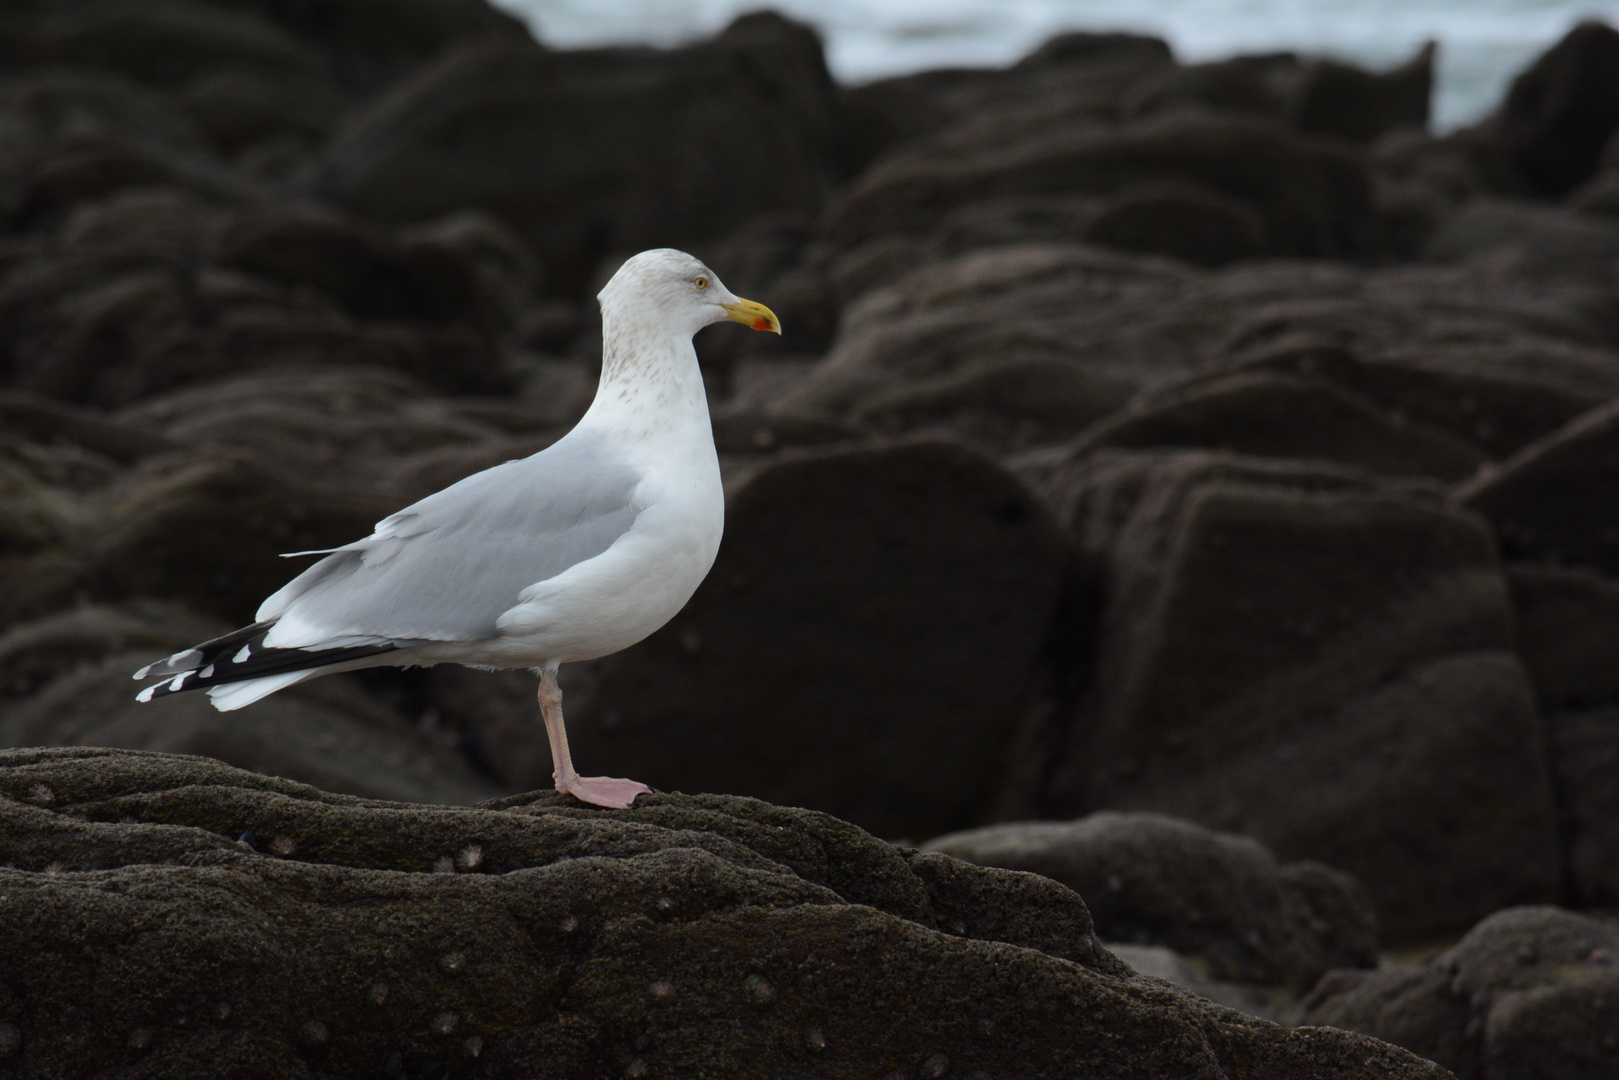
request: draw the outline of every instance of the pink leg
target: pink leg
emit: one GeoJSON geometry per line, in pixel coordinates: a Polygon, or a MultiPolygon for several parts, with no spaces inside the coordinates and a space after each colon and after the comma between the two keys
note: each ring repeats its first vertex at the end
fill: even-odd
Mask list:
{"type": "Polygon", "coordinates": [[[584,802],[608,808],[629,808],[638,794],[651,792],[649,787],[631,780],[605,777],[580,777],[574,768],[568,746],[561,705],[562,695],[554,670],[546,670],[542,675],[538,695],[553,758],[555,787],[561,793],[570,794],[584,802]]]}

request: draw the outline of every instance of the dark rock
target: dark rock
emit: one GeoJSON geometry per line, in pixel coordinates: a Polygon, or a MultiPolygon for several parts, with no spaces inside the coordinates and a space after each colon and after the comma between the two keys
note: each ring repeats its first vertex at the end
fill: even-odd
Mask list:
{"type": "Polygon", "coordinates": [[[1581,907],[1619,907],[1619,795],[1611,779],[1619,768],[1619,583],[1588,570],[1513,564],[1507,569],[1516,608],[1516,646],[1530,674],[1545,718],[1549,767],[1560,816],[1564,902],[1581,907]]]}
{"type": "Polygon", "coordinates": [[[1497,469],[1484,474],[1457,492],[1460,502],[1487,517],[1499,535],[1503,552],[1510,558],[1546,563],[1583,565],[1610,575],[1619,574],[1619,508],[1591,493],[1610,490],[1619,472],[1619,404],[1597,408],[1522,449],[1497,469]]]}
{"type": "Polygon", "coordinates": [[[1560,197],[1595,174],[1604,145],[1619,125],[1619,33],[1599,22],[1582,23],[1515,79],[1494,122],[1494,139],[1499,150],[1535,194],[1560,197]]]}
{"type": "Polygon", "coordinates": [[[1079,897],[1039,877],[910,857],[828,816],[725,797],[644,796],[634,809],[603,816],[545,793],[467,809],[433,809],[347,798],[189,758],[88,750],[31,750],[0,755],[0,835],[10,902],[0,908],[0,950],[9,977],[0,1015],[19,1030],[25,1068],[71,1079],[115,1068],[168,1077],[305,1075],[303,1052],[315,1052],[334,1076],[429,1067],[428,1058],[480,1076],[542,1072],[557,1078],[697,1069],[718,1074],[945,1075],[1212,1076],[1439,1079],[1438,1067],[1364,1037],[1324,1029],[1294,1032],[1231,1012],[1136,975],[1100,947],[1079,897]],[[280,839],[283,855],[254,853],[232,839],[246,829],[280,839]]]}
{"type": "Polygon", "coordinates": [[[257,142],[290,137],[303,141],[310,151],[328,134],[346,103],[335,91],[304,81],[271,78],[251,71],[235,69],[218,71],[190,82],[181,98],[182,107],[196,125],[224,155],[237,155],[257,142]]]}
{"type": "Polygon", "coordinates": [[[1234,199],[1188,185],[1160,185],[1118,195],[1088,224],[1083,237],[1102,244],[1146,253],[1165,255],[1203,266],[1217,266],[1261,255],[1267,246],[1267,227],[1257,211],[1234,199]]]}
{"type": "Polygon", "coordinates": [[[1480,267],[1406,267],[1366,272],[1324,263],[1254,261],[1207,273],[1182,264],[1084,245],[1014,245],[944,259],[926,243],[892,236],[858,247],[830,270],[851,292],[870,289],[843,309],[839,332],[824,362],[778,402],[784,411],[915,429],[934,426],[1002,451],[1061,441],[1135,391],[1149,391],[1292,351],[1291,369],[1300,375],[1325,348],[1347,357],[1342,386],[1417,424],[1442,428],[1498,457],[1619,392],[1619,371],[1612,349],[1619,336],[1619,310],[1610,287],[1504,277],[1480,267]]]}
{"type": "Polygon", "coordinates": [[[1120,108],[1126,117],[1136,118],[1189,109],[1245,114],[1281,119],[1282,102],[1263,64],[1244,56],[1225,61],[1185,66],[1162,67],[1148,72],[1125,95],[1120,108]]]}
{"type": "Polygon", "coordinates": [[[344,309],[358,318],[468,324],[493,332],[512,329],[533,285],[533,265],[518,239],[489,216],[470,212],[404,232],[401,243],[377,230],[313,206],[281,206],[238,216],[220,237],[217,260],[222,265],[289,286],[315,288],[338,302],[344,309]]]}
{"type": "Polygon", "coordinates": [[[1324,380],[1265,374],[1242,374],[1196,384],[1187,390],[1162,392],[1092,429],[1077,444],[1087,448],[1197,447],[1260,456],[1323,460],[1386,474],[1456,480],[1471,476],[1484,461],[1476,450],[1443,433],[1414,424],[1397,422],[1379,412],[1371,402],[1339,389],[1324,380]]]}
{"type": "Polygon", "coordinates": [[[41,614],[69,602],[76,591],[108,600],[145,595],[189,602],[197,608],[238,624],[296,571],[276,556],[283,552],[327,548],[368,534],[374,522],[397,507],[391,498],[268,470],[241,455],[218,454],[205,459],[167,456],[145,460],[120,484],[90,497],[88,506],[65,527],[61,545],[4,563],[3,613],[8,619],[41,614]]]}
{"type": "Polygon", "coordinates": [[[1581,708],[1619,703],[1619,582],[1584,569],[1528,565],[1508,565],[1507,574],[1515,606],[1515,641],[1542,704],[1555,709],[1581,708]]]}
{"type": "Polygon", "coordinates": [[[1079,123],[1040,125],[1019,140],[996,128],[940,136],[880,162],[848,188],[831,212],[830,226],[846,245],[888,232],[923,233],[948,209],[983,199],[1062,192],[1107,195],[1142,184],[1189,183],[1240,202],[1263,219],[1266,252],[1277,255],[1357,258],[1375,251],[1369,183],[1359,163],[1346,153],[1297,138],[1272,125],[1241,116],[1175,113],[1119,128],[1079,123]]]}
{"type": "Polygon", "coordinates": [[[1316,60],[1305,67],[1290,100],[1289,117],[1298,130],[1312,134],[1337,136],[1358,142],[1369,142],[1388,131],[1404,127],[1424,128],[1428,125],[1436,45],[1430,41],[1410,61],[1384,74],[1372,74],[1351,65],[1327,59],[1316,60]]]}
{"type": "Polygon", "coordinates": [[[1172,52],[1162,39],[1131,34],[1078,32],[1059,35],[1009,69],[944,69],[879,80],[839,91],[845,174],[856,175],[886,153],[898,150],[911,141],[936,134],[963,122],[983,130],[1020,131],[1050,123],[1053,118],[1115,120],[1130,89],[1148,73],[1175,70],[1172,52]]]}
{"type": "Polygon", "coordinates": [[[588,273],[609,253],[663,245],[687,247],[730,232],[738,222],[764,210],[816,215],[836,176],[834,94],[814,32],[772,14],[743,17],[715,40],[668,52],[634,50],[551,53],[535,47],[469,47],[455,52],[369,106],[331,146],[321,187],[339,201],[384,222],[415,222],[471,206],[485,208],[518,230],[535,250],[545,253],[551,287],[581,291],[588,273]]]}
{"type": "Polygon", "coordinates": [[[1586,908],[1619,909],[1619,794],[1614,790],[1613,777],[1619,766],[1619,708],[1610,703],[1599,707],[1555,711],[1546,718],[1551,773],[1561,815],[1565,903],[1586,908]]]}
{"type": "Polygon", "coordinates": [[[1201,962],[1213,978],[1238,982],[1284,984],[1306,991],[1330,968],[1376,966],[1377,925],[1364,891],[1351,877],[1316,863],[1279,864],[1270,852],[1250,838],[1217,833],[1159,814],[1103,812],[1074,822],[1028,822],[991,826],[934,838],[925,847],[972,863],[1043,874],[1088,897],[1099,936],[1108,941],[1166,945],[1201,962]]]}
{"type": "Polygon", "coordinates": [[[1477,199],[1443,218],[1422,252],[1425,259],[1447,262],[1470,258],[1489,258],[1528,278],[1567,277],[1612,285],[1619,270],[1619,223],[1566,209],[1492,199],[1477,199]]]}
{"type": "Polygon", "coordinates": [[[435,803],[469,803],[492,797],[499,789],[469,766],[450,741],[421,732],[340,677],[282,693],[229,716],[217,712],[203,695],[180,695],[146,706],[135,701],[130,673],[158,654],[167,654],[228,630],[230,625],[200,618],[184,610],[147,603],[130,608],[81,607],[9,629],[0,639],[0,746],[105,746],[206,755],[255,772],[284,777],[352,795],[435,803]]]}
{"type": "Polygon", "coordinates": [[[88,5],[68,18],[48,19],[38,24],[36,39],[41,58],[64,64],[105,68],[148,83],[163,86],[182,85],[200,75],[224,67],[309,78],[320,73],[320,60],[274,23],[241,5],[205,3],[192,0],[156,0],[138,5],[118,4],[88,5]]]}
{"type": "MultiPolygon", "coordinates": [[[[717,563],[692,601],[672,622],[642,644],[591,665],[572,665],[562,673],[575,758],[662,788],[728,790],[833,811],[889,836],[927,836],[981,820],[1001,791],[1007,747],[1027,707],[1068,560],[1062,539],[1042,507],[1004,469],[974,452],[950,444],[920,443],[785,453],[731,484],[725,538],[717,563]]],[[[434,695],[448,719],[480,728],[503,777],[515,786],[541,782],[551,771],[543,743],[535,739],[534,679],[515,675],[498,718],[466,689],[456,694],[471,714],[457,720],[443,690],[434,695]]],[[[431,678],[464,682],[473,677],[443,668],[431,678]]]]}
{"type": "Polygon", "coordinates": [[[1421,965],[1396,965],[1374,972],[1337,973],[1324,979],[1307,1003],[1305,1022],[1374,1033],[1452,1069],[1459,1080],[1542,1077],[1598,1080],[1619,1071],[1619,970],[1619,937],[1611,928],[1586,917],[1544,906],[1502,910],[1481,922],[1456,946],[1421,965]]]}
{"type": "Polygon", "coordinates": [[[1478,517],[1448,509],[1416,488],[1391,489],[1354,470],[1188,452],[1081,457],[1046,467],[1042,487],[1082,547],[1103,590],[1098,656],[1077,655],[1070,663],[1096,669],[1074,717],[1049,735],[1046,814],[1069,814],[1103,806],[1161,811],[1257,838],[1286,859],[1310,858],[1350,871],[1364,882],[1387,934],[1396,941],[1460,928],[1504,904],[1553,895],[1557,876],[1553,811],[1540,728],[1527,678],[1511,648],[1509,600],[1489,531],[1478,517]]]}
{"type": "Polygon", "coordinates": [[[1611,351],[1509,334],[1488,342],[1431,341],[1416,349],[1399,345],[1356,350],[1327,340],[1318,327],[1253,349],[1240,350],[1226,361],[1239,370],[1287,372],[1307,379],[1326,380],[1376,404],[1387,415],[1412,422],[1416,427],[1443,431],[1476,447],[1488,458],[1504,458],[1598,405],[1619,396],[1619,367],[1611,351]]]}

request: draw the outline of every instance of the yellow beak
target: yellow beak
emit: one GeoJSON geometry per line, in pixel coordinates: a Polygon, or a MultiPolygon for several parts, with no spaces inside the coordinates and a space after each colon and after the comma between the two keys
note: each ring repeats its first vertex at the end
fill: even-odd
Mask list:
{"type": "Polygon", "coordinates": [[[750,300],[740,299],[735,303],[721,305],[727,312],[730,320],[750,326],[759,331],[771,331],[779,335],[781,331],[778,318],[768,307],[750,300]]]}

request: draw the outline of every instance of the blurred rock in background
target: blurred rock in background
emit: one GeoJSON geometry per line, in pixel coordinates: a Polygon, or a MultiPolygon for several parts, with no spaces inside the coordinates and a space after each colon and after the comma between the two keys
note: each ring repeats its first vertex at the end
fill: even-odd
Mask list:
{"type": "MultiPolygon", "coordinates": [[[[937,71],[838,87],[809,27],[759,13],[688,47],[552,50],[478,0],[322,4],[32,2],[0,15],[0,743],[179,750],[369,798],[461,804],[546,785],[550,770],[527,672],[385,671],[320,680],[226,717],[189,695],[138,709],[127,674],[146,660],[240,623],[297,568],[276,555],[349,542],[387,513],[478,469],[544,448],[589,405],[600,348],[592,293],[625,255],[656,245],[684,246],[783,317],[783,339],[723,327],[700,336],[728,493],[728,535],[714,571],[686,612],[640,647],[563,673],[580,763],[676,789],[725,791],[832,812],[889,837],[918,839],[1018,819],[1015,863],[1080,887],[1109,933],[1203,979],[1302,992],[1328,967],[1373,964],[1375,947],[1464,942],[1399,974],[1329,975],[1306,1012],[1428,1052],[1467,1078],[1575,1053],[1553,1007],[1574,983],[1478,975],[1493,1004],[1449,987],[1500,921],[1543,904],[1619,909],[1619,535],[1615,409],[1619,384],[1619,33],[1586,23],[1522,74],[1493,117],[1445,137],[1426,130],[1434,51],[1384,73],[1283,54],[1185,66],[1152,37],[1068,33],[1004,70],[937,71]],[[1210,904],[1107,928],[1107,896],[1160,874],[1176,904],[1207,885],[1210,904]],[[1408,1028],[1387,1020],[1387,1000],[1448,997],[1408,1028]],[[1117,870],[1080,870],[1100,844],[1117,870]]],[[[976,861],[999,840],[937,841],[976,861]]]]}

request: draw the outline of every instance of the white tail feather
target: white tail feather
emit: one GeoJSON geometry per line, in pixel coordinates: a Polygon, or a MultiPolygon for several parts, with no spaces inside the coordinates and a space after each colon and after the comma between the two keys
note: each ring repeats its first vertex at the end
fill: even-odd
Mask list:
{"type": "Polygon", "coordinates": [[[318,668],[285,673],[213,686],[207,690],[214,707],[220,711],[233,711],[255,702],[273,693],[320,673],[318,668]]]}

